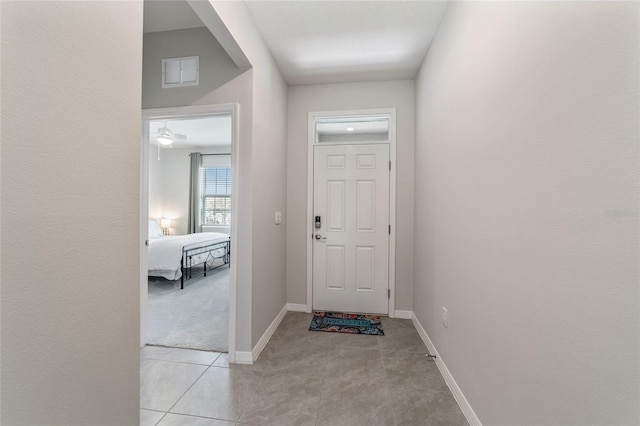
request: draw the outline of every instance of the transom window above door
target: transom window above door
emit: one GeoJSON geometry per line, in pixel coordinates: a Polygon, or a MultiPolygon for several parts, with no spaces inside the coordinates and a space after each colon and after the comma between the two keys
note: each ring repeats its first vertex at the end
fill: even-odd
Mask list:
{"type": "Polygon", "coordinates": [[[351,116],[329,117],[317,117],[315,120],[315,142],[320,144],[325,143],[370,143],[381,142],[388,143],[390,132],[390,116],[386,114],[381,115],[351,116]]]}

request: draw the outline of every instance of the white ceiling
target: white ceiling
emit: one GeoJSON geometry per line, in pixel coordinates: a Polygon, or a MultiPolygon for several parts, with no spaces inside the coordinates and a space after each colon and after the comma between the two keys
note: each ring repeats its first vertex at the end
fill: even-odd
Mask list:
{"type": "MultiPolygon", "coordinates": [[[[398,1],[321,1],[309,0],[287,1],[277,0],[273,1],[245,0],[246,5],[258,30],[268,47],[288,83],[292,85],[399,79],[411,79],[415,76],[447,7],[447,1],[398,1]]],[[[185,0],[144,0],[144,33],[200,27],[205,26],[185,0]]]]}
{"type": "Polygon", "coordinates": [[[166,125],[174,134],[182,134],[188,137],[186,141],[175,140],[171,147],[176,148],[210,148],[216,146],[227,146],[231,145],[232,125],[231,115],[218,115],[203,118],[185,119],[157,120],[150,121],[150,143],[157,144],[155,137],[158,129],[166,125]]]}
{"type": "Polygon", "coordinates": [[[444,1],[244,1],[262,37],[265,41],[289,85],[397,79],[409,79],[414,77],[436,32],[447,5],[444,1]]]}
{"type": "Polygon", "coordinates": [[[144,0],[144,12],[143,31],[144,33],[203,27],[204,24],[188,4],[186,1],[162,0],[144,0]]]}

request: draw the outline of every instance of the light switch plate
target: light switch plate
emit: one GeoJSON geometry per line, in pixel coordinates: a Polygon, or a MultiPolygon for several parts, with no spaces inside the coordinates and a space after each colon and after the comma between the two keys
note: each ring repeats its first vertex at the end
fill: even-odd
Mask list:
{"type": "Polygon", "coordinates": [[[276,211],[275,214],[275,223],[276,225],[280,225],[282,222],[282,212],[278,211],[276,211]]]}

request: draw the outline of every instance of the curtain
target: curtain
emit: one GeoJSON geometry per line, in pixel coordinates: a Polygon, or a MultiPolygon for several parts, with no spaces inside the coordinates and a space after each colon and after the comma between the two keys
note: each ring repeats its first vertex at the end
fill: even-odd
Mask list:
{"type": "Polygon", "coordinates": [[[200,172],[202,161],[202,155],[199,153],[190,153],[190,173],[189,196],[188,222],[187,233],[189,234],[196,233],[201,231],[200,214],[200,172]]]}

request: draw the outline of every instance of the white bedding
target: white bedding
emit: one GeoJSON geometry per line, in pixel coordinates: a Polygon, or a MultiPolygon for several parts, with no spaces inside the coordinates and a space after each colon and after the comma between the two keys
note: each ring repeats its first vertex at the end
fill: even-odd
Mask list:
{"type": "Polygon", "coordinates": [[[170,236],[165,236],[154,239],[150,239],[148,251],[148,275],[163,277],[170,280],[176,280],[180,278],[182,274],[181,269],[182,251],[184,247],[197,247],[205,242],[213,244],[219,242],[229,241],[229,236],[221,233],[207,232],[193,234],[170,236]]]}

